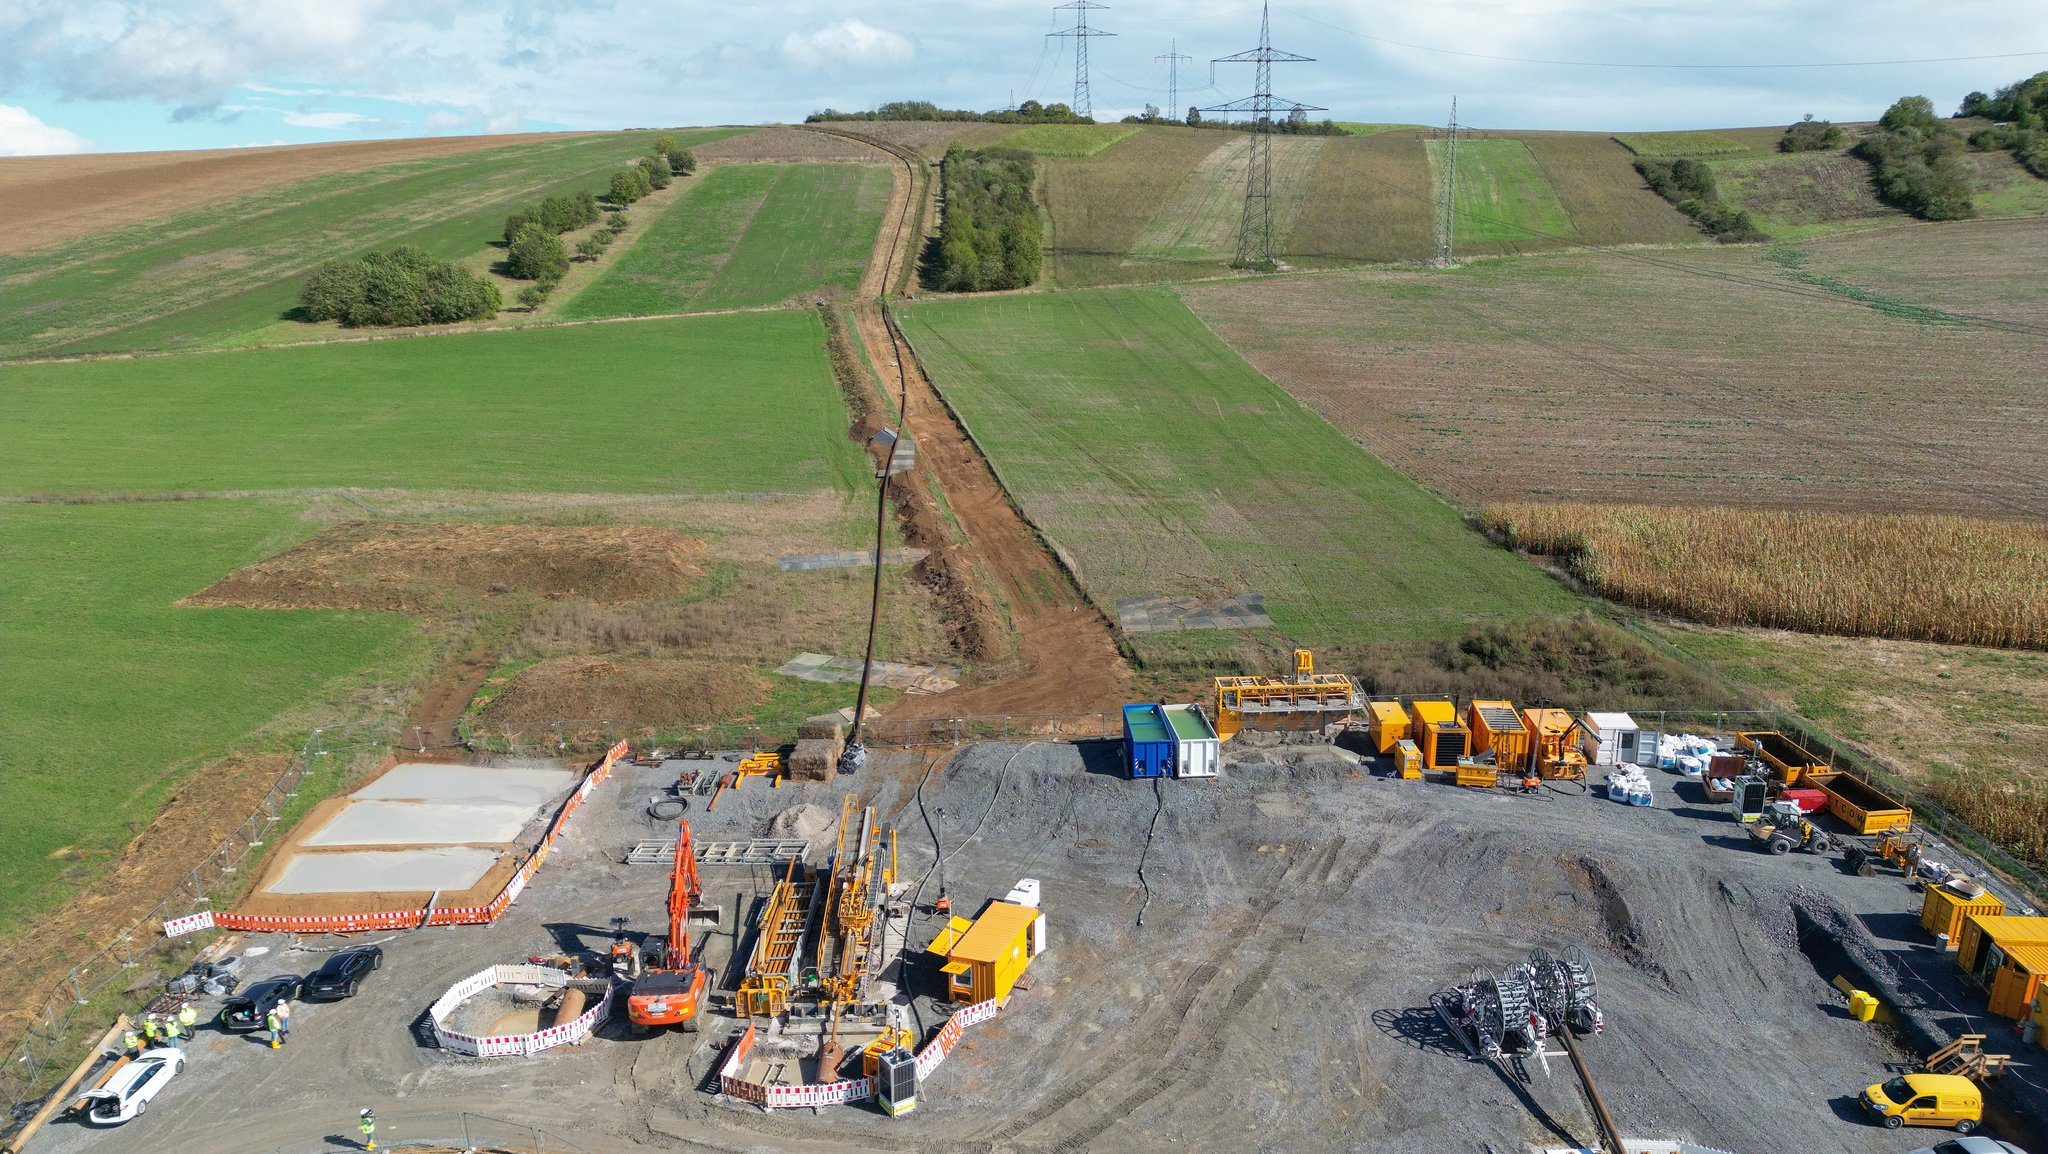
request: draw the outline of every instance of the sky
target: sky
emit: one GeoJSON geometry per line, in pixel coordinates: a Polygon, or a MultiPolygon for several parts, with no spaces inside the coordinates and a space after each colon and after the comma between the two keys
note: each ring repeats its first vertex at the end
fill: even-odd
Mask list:
{"type": "MultiPolygon", "coordinates": [[[[1071,101],[1074,78],[1072,40],[1047,38],[1076,16],[1046,3],[986,0],[772,0],[732,5],[576,0],[6,0],[0,7],[0,155],[227,147],[431,135],[793,121],[822,108],[863,109],[898,98],[987,111],[1027,99],[1071,101]]],[[[1630,131],[1785,124],[1807,113],[1832,120],[1872,120],[1897,96],[1921,93],[1949,112],[1963,96],[2048,69],[2048,4],[2037,0],[1955,0],[1938,6],[1894,0],[1724,0],[1710,4],[1655,0],[1473,0],[1455,3],[1289,0],[1271,9],[1273,46],[1317,59],[1274,67],[1275,94],[1343,120],[1443,124],[1455,95],[1463,123],[1479,127],[1630,131]]],[[[1122,0],[1088,14],[1090,25],[1115,34],[1089,40],[1094,114],[1101,120],[1169,104],[1167,53],[1182,53],[1177,109],[1218,104],[1250,94],[1253,67],[1209,61],[1257,45],[1259,6],[1222,0],[1122,0]]]]}

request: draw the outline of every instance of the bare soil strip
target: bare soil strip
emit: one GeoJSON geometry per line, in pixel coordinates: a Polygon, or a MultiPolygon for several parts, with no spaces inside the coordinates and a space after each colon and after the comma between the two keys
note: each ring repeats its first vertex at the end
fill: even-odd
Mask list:
{"type": "MultiPolygon", "coordinates": [[[[898,222],[879,242],[857,313],[857,331],[886,386],[900,385],[907,396],[905,422],[918,446],[920,470],[941,492],[959,532],[954,534],[927,489],[906,483],[903,514],[913,544],[932,551],[925,564],[939,571],[954,593],[949,601],[984,621],[993,609],[988,583],[1005,603],[1014,635],[1018,672],[936,695],[899,699],[887,712],[898,717],[938,717],[993,713],[1092,711],[1118,706],[1130,693],[1130,670],[1117,650],[1109,623],[1082,596],[1072,580],[1010,500],[974,444],[927,379],[908,344],[885,315],[874,289],[890,284],[896,262],[908,259],[922,239],[922,229],[905,229],[902,224],[929,210],[937,181],[927,180],[922,205],[910,204],[909,166],[924,162],[906,149],[876,143],[905,164],[906,177],[897,182],[890,220],[898,222]]],[[[986,635],[971,657],[990,655],[986,635]]]]}

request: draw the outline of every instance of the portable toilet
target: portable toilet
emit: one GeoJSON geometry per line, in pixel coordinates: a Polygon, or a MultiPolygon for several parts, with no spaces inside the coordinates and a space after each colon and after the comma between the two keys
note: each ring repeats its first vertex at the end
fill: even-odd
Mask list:
{"type": "Polygon", "coordinates": [[[1174,752],[1172,734],[1162,708],[1158,704],[1127,704],[1123,709],[1126,764],[1131,778],[1145,778],[1166,776],[1173,770],[1174,752]]]}
{"type": "Polygon", "coordinates": [[[1217,776],[1219,771],[1221,741],[1215,729],[1199,706],[1178,704],[1161,707],[1170,727],[1174,754],[1173,775],[1180,778],[1204,778],[1217,776]]]}
{"type": "MultiPolygon", "coordinates": [[[[1640,764],[1640,732],[1636,723],[1627,713],[1593,712],[1585,715],[1583,720],[1581,746],[1589,761],[1597,765],[1617,765],[1640,764]]],[[[1650,747],[1653,757],[1655,747],[1653,742],[1650,747]]]]}

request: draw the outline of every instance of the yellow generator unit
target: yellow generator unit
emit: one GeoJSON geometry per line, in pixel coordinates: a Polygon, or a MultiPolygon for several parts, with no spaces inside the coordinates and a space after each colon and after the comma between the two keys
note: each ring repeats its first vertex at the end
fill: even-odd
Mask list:
{"type": "Polygon", "coordinates": [[[1341,674],[1315,674],[1310,650],[1295,650],[1295,672],[1291,677],[1233,676],[1213,678],[1216,698],[1216,729],[1220,739],[1227,741],[1243,729],[1308,730],[1346,721],[1360,708],[1360,695],[1350,678],[1341,674]]]}
{"type": "Polygon", "coordinates": [[[1522,723],[1529,735],[1532,761],[1531,766],[1541,778],[1548,780],[1584,780],[1586,773],[1586,758],[1577,740],[1578,723],[1567,710],[1552,708],[1527,708],[1521,712],[1522,723]]]}
{"type": "Polygon", "coordinates": [[[1496,769],[1520,771],[1528,765],[1530,746],[1530,733],[1510,702],[1503,700],[1474,700],[1468,710],[1468,722],[1471,735],[1471,757],[1491,753],[1496,769]]]}
{"type": "Polygon", "coordinates": [[[1375,751],[1382,754],[1391,753],[1399,742],[1411,736],[1410,723],[1407,713],[1398,701],[1376,701],[1368,702],[1368,737],[1375,751]]]}
{"type": "Polygon", "coordinates": [[[1469,730],[1458,721],[1456,707],[1450,701],[1415,701],[1410,704],[1411,731],[1420,748],[1425,769],[1455,769],[1460,759],[1466,756],[1469,740],[1469,730]]]}
{"type": "Polygon", "coordinates": [[[1393,756],[1397,774],[1401,779],[1418,780],[1423,777],[1421,752],[1413,740],[1402,738],[1395,743],[1393,756]]]}

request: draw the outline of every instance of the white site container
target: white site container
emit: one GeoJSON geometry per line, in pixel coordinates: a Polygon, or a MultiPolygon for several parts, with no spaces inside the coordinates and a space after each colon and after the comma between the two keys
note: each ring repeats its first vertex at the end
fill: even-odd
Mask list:
{"type": "Polygon", "coordinates": [[[1008,903],[1035,909],[1039,907],[1040,895],[1040,881],[1034,878],[1022,878],[1003,900],[1008,903]]]}
{"type": "MultiPolygon", "coordinates": [[[[1641,764],[1643,759],[1642,733],[1630,715],[1616,712],[1594,712],[1584,715],[1581,748],[1590,763],[1597,765],[1626,765],[1641,764]]],[[[1654,763],[1656,744],[1653,737],[1647,747],[1650,758],[1654,763]]]]}
{"type": "Polygon", "coordinates": [[[1201,709],[1193,705],[1164,705],[1174,748],[1174,776],[1181,778],[1198,778],[1215,777],[1219,775],[1221,742],[1214,727],[1201,709]]]}

